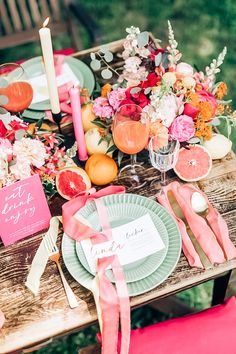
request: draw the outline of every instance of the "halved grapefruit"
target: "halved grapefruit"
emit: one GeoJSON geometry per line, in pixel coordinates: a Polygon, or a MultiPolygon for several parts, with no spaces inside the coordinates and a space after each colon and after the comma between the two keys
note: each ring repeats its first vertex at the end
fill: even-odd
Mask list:
{"type": "Polygon", "coordinates": [[[206,177],[209,173],[212,167],[212,160],[210,155],[206,148],[202,146],[198,145],[191,145],[186,148],[181,148],[179,152],[178,159],[174,170],[178,177],[183,180],[187,182],[191,182],[198,181],[206,177]]]}
{"type": "Polygon", "coordinates": [[[87,174],[83,169],[76,166],[72,166],[70,167],[66,167],[60,170],[59,174],[56,177],[56,187],[59,194],[64,198],[68,200],[72,199],[74,197],[80,193],[87,190],[92,187],[91,186],[91,182],[87,174]]]}

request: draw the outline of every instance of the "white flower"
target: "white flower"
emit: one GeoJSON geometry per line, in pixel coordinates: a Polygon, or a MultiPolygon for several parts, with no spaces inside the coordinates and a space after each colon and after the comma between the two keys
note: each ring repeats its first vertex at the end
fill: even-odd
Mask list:
{"type": "Polygon", "coordinates": [[[127,37],[129,37],[129,35],[136,35],[140,33],[140,29],[137,27],[132,26],[128,28],[126,28],[126,32],[128,33],[127,37]]]}
{"type": "Polygon", "coordinates": [[[11,166],[10,167],[11,174],[13,174],[17,180],[21,180],[31,176],[31,172],[32,172],[29,162],[23,158],[18,158],[15,164],[11,166]]]}
{"type": "Polygon", "coordinates": [[[177,101],[176,96],[172,94],[167,94],[169,95],[164,95],[160,100],[158,108],[157,107],[157,112],[159,116],[159,119],[161,119],[164,126],[169,127],[173,121],[176,117],[178,113],[178,105],[177,101]]]}
{"type": "Polygon", "coordinates": [[[21,140],[15,141],[15,142],[13,146],[13,153],[16,157],[17,160],[24,161],[25,164],[32,165],[38,168],[42,167],[43,166],[48,155],[45,148],[44,144],[40,141],[39,140],[26,138],[22,138],[21,140]]]}
{"type": "Polygon", "coordinates": [[[192,76],[194,72],[192,66],[184,62],[180,62],[182,63],[177,64],[176,68],[176,72],[185,76],[192,76]]]}
{"type": "Polygon", "coordinates": [[[131,57],[130,56],[127,60],[126,58],[124,68],[127,72],[131,72],[135,74],[138,72],[139,67],[141,63],[141,59],[135,56],[131,57]]]}

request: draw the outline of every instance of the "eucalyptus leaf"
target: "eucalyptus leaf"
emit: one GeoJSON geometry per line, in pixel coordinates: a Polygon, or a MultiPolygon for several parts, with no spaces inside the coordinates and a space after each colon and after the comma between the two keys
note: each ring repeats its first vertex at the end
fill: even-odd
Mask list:
{"type": "Polygon", "coordinates": [[[168,68],[169,63],[168,54],[167,53],[163,53],[162,56],[162,62],[161,63],[164,68],[164,69],[168,68]]]}
{"type": "Polygon", "coordinates": [[[157,67],[161,64],[162,58],[162,53],[158,53],[155,57],[155,66],[157,67]]]}
{"type": "Polygon", "coordinates": [[[144,94],[147,95],[151,92],[152,88],[150,87],[149,87],[144,90],[144,94]]]}
{"type": "Polygon", "coordinates": [[[109,148],[106,152],[107,153],[114,152],[116,149],[117,151],[117,149],[116,145],[113,145],[110,147],[109,148]]]}
{"type": "Polygon", "coordinates": [[[6,129],[9,129],[10,128],[9,125],[11,121],[11,115],[8,111],[7,113],[3,114],[0,115],[0,119],[3,123],[6,129]]]}
{"type": "Polygon", "coordinates": [[[96,57],[95,53],[90,53],[90,56],[91,60],[95,60],[96,58],[96,57]]]}
{"type": "Polygon", "coordinates": [[[124,156],[124,153],[123,152],[119,150],[118,153],[118,166],[120,167],[122,160],[124,156]]]}
{"type": "Polygon", "coordinates": [[[108,69],[104,69],[103,71],[102,69],[101,75],[104,79],[108,79],[112,78],[112,71],[108,69]]]}
{"type": "Polygon", "coordinates": [[[108,45],[104,45],[100,46],[100,52],[105,54],[108,50],[109,52],[109,48],[108,45]]]}
{"type": "Polygon", "coordinates": [[[104,59],[107,60],[105,61],[109,63],[110,62],[113,60],[113,55],[110,51],[106,51],[104,55],[104,59]]]}
{"type": "Polygon", "coordinates": [[[6,88],[8,85],[8,81],[6,79],[2,78],[0,78],[0,88],[6,88]]]}
{"type": "Polygon", "coordinates": [[[137,39],[139,49],[140,48],[144,47],[148,44],[149,40],[149,35],[147,31],[143,31],[145,32],[140,32],[142,33],[138,34],[137,39]]]}
{"type": "Polygon", "coordinates": [[[209,121],[208,125],[215,126],[219,126],[221,124],[220,119],[216,117],[217,118],[214,118],[210,123],[209,121]]]}
{"type": "Polygon", "coordinates": [[[4,95],[0,95],[0,105],[6,105],[9,101],[8,97],[4,95]]]}
{"type": "Polygon", "coordinates": [[[91,68],[95,71],[99,70],[101,68],[101,64],[99,60],[95,59],[96,60],[92,60],[90,64],[91,68]]]}
{"type": "Polygon", "coordinates": [[[25,133],[25,130],[21,129],[22,130],[17,130],[15,134],[15,138],[16,140],[20,140],[24,137],[25,133]]]}
{"type": "Polygon", "coordinates": [[[142,89],[139,87],[133,87],[130,91],[131,94],[135,94],[141,91],[142,89]]]}

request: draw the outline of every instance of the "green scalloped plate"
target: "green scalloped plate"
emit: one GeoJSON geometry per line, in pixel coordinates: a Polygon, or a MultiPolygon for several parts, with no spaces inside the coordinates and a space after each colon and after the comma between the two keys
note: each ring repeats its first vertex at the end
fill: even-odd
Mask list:
{"type": "MultiPolygon", "coordinates": [[[[127,284],[130,296],[132,296],[144,293],[156,287],[164,281],[173,271],[179,259],[181,250],[181,237],[176,222],[166,210],[156,202],[145,197],[133,194],[122,194],[118,195],[112,195],[101,198],[108,210],[108,215],[114,215],[114,210],[120,210],[116,217],[112,220],[113,226],[117,226],[129,222],[131,216],[133,219],[150,212],[151,217],[154,214],[161,220],[165,227],[168,235],[168,246],[166,255],[160,265],[150,274],[140,280],[129,282],[127,284]]],[[[83,286],[89,289],[94,276],[86,270],[77,256],[76,249],[76,242],[65,234],[64,233],[62,241],[62,254],[66,266],[71,275],[83,286]]],[[[94,221],[99,228],[99,222],[94,213],[94,221]]],[[[82,216],[87,205],[79,211],[82,216]]],[[[142,261],[137,268],[142,268],[143,266],[142,261]]]]}
{"type": "MultiPolygon", "coordinates": [[[[95,79],[92,70],[82,61],[70,56],[65,56],[64,61],[68,64],[75,75],[78,79],[82,87],[88,89],[90,94],[91,94],[94,88],[95,84],[95,79]]],[[[28,77],[35,77],[43,74],[44,72],[42,64],[42,57],[40,56],[28,60],[21,64],[25,71],[28,77]]],[[[30,105],[29,109],[40,111],[50,110],[50,100],[45,100],[47,101],[40,102],[30,105]]]]}
{"type": "MultiPolygon", "coordinates": [[[[168,248],[168,236],[167,231],[162,221],[156,213],[148,209],[144,206],[134,207],[134,204],[129,202],[123,203],[114,203],[111,199],[111,203],[106,204],[109,220],[111,227],[116,227],[130,222],[148,213],[149,213],[162,239],[165,246],[163,249],[153,254],[142,259],[126,265],[124,267],[125,278],[127,283],[137,281],[142,279],[153,273],[158,266],[162,263],[166,255],[168,248]]],[[[101,228],[96,207],[94,202],[91,202],[80,210],[78,214],[88,221],[92,228],[101,232],[101,228]]],[[[85,269],[89,272],[94,275],[91,271],[82,247],[80,242],[76,242],[76,250],[78,258],[85,269]]],[[[112,270],[107,270],[106,274],[111,281],[115,281],[112,270]]]]}

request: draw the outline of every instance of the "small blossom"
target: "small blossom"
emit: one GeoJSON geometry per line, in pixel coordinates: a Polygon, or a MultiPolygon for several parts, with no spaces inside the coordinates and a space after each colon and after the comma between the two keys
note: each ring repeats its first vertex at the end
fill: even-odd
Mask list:
{"type": "Polygon", "coordinates": [[[118,88],[118,89],[111,91],[108,95],[108,99],[109,103],[115,111],[116,110],[119,108],[119,107],[121,103],[125,98],[126,97],[125,93],[126,89],[124,88],[118,88]]]}
{"type": "Polygon", "coordinates": [[[97,116],[103,118],[110,118],[114,113],[113,109],[109,103],[108,99],[104,97],[99,97],[95,99],[93,103],[93,111],[96,115],[97,116]]]}

